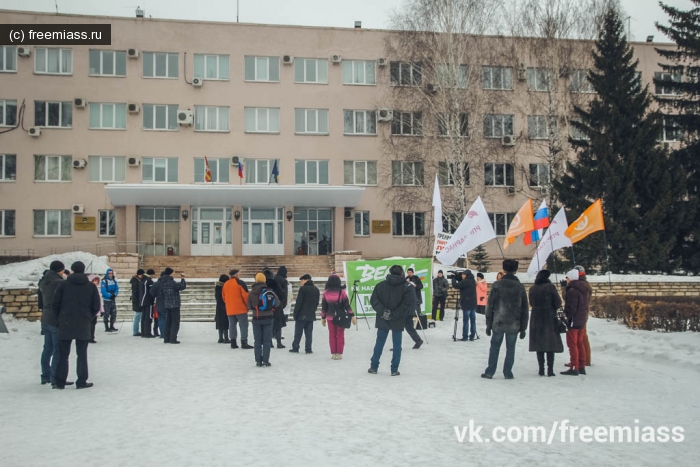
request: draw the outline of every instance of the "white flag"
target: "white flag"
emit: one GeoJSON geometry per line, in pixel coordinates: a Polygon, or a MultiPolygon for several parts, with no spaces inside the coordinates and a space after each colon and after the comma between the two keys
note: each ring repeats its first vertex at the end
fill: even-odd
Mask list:
{"type": "Polygon", "coordinates": [[[460,255],[464,254],[491,239],[496,238],[496,234],[480,197],[478,197],[469,210],[464,219],[451,238],[436,257],[439,262],[445,265],[453,265],[460,255]]]}
{"type": "Polygon", "coordinates": [[[434,188],[434,191],[432,205],[434,208],[434,235],[438,237],[438,234],[442,233],[443,228],[442,219],[442,211],[441,196],[439,186],[438,177],[436,173],[434,188]]]}
{"type": "Polygon", "coordinates": [[[568,226],[565,214],[563,205],[551,222],[549,227],[541,240],[529,267],[527,272],[530,277],[535,276],[539,270],[543,267],[551,253],[556,250],[566,247],[572,247],[571,239],[564,234],[568,226]]]}

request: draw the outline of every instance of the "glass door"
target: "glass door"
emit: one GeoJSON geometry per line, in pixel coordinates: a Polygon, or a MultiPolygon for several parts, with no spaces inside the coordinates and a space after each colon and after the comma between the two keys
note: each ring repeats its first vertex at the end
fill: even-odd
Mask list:
{"type": "Polygon", "coordinates": [[[231,233],[232,225],[230,208],[192,208],[192,238],[191,255],[211,256],[232,255],[232,237],[231,233]]]}
{"type": "Polygon", "coordinates": [[[244,208],[242,225],[243,231],[243,255],[284,255],[283,232],[283,208],[244,208]]]}
{"type": "Polygon", "coordinates": [[[138,210],[138,240],[144,243],[144,255],[179,255],[179,224],[180,208],[139,207],[138,210]]]}
{"type": "Polygon", "coordinates": [[[316,208],[296,208],[294,216],[294,249],[296,255],[329,255],[332,251],[332,209],[316,208]]]}

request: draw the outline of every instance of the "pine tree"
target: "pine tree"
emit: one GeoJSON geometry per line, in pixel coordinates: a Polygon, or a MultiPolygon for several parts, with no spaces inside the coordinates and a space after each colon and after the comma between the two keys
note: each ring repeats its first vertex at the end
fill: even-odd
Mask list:
{"type": "Polygon", "coordinates": [[[478,245],[472,252],[469,256],[469,260],[472,267],[478,271],[483,273],[488,272],[490,265],[490,261],[489,256],[485,249],[482,245],[478,245]]]}
{"type": "Polygon", "coordinates": [[[676,209],[679,213],[677,236],[678,240],[673,254],[682,259],[681,266],[688,271],[700,272],[700,0],[690,0],[697,6],[687,12],[661,3],[661,7],[670,16],[670,26],[663,26],[656,22],[657,28],[673,40],[677,45],[677,49],[656,49],[659,54],[671,63],[661,65],[662,70],[670,75],[663,79],[655,79],[655,84],[670,89],[675,96],[656,99],[665,111],[674,117],[665,117],[677,123],[684,133],[683,147],[671,155],[683,170],[678,186],[683,188],[685,196],[676,203],[676,209]]]}
{"type": "MultiPolygon", "coordinates": [[[[610,8],[605,15],[593,53],[594,69],[590,70],[588,78],[597,95],[586,108],[575,107],[576,120],[571,122],[586,138],[569,140],[577,154],[577,160],[567,163],[567,174],[552,184],[561,203],[568,208],[570,222],[598,198],[602,198],[611,270],[615,272],[642,271],[666,271],[674,269],[668,258],[676,239],[674,234],[668,234],[675,226],[669,225],[671,176],[668,157],[656,142],[661,130],[660,115],[649,111],[651,100],[647,88],[642,88],[636,73],[638,61],[633,61],[633,49],[627,44],[622,23],[616,10],[610,8]]],[[[593,269],[604,269],[606,258],[603,233],[596,233],[574,245],[577,263],[593,269]]]]}

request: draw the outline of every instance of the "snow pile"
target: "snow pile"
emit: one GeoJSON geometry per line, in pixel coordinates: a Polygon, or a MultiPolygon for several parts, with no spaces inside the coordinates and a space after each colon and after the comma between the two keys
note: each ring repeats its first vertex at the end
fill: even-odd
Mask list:
{"type": "Polygon", "coordinates": [[[67,253],[52,255],[32,260],[0,266],[0,288],[25,287],[35,286],[41,278],[45,270],[49,269],[51,262],[58,260],[64,263],[66,269],[70,269],[71,264],[76,261],[82,261],[86,266],[86,273],[89,274],[93,273],[103,275],[109,267],[106,256],[96,256],[92,254],[84,252],[71,252],[67,253]]]}

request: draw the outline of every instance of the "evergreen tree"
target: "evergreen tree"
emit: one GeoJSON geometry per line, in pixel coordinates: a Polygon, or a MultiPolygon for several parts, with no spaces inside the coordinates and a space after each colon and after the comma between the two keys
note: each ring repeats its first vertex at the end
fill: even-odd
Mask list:
{"type": "MultiPolygon", "coordinates": [[[[567,163],[567,174],[552,184],[560,202],[566,206],[570,222],[578,216],[597,198],[602,199],[609,248],[610,268],[613,272],[644,271],[668,271],[674,269],[668,258],[676,239],[670,206],[673,195],[669,191],[672,183],[669,159],[657,141],[661,128],[660,115],[649,111],[651,99],[646,87],[642,88],[636,73],[638,61],[633,61],[633,49],[627,44],[622,23],[616,10],[611,8],[606,12],[593,53],[594,69],[589,72],[588,78],[597,95],[586,108],[574,107],[576,118],[572,124],[585,138],[569,140],[577,154],[577,160],[567,163]]],[[[596,233],[574,245],[577,263],[593,269],[605,268],[606,255],[603,233],[596,233]]]]}
{"type": "Polygon", "coordinates": [[[686,196],[677,202],[676,209],[679,213],[678,240],[673,254],[683,259],[681,265],[684,269],[696,272],[700,271],[700,39],[700,0],[690,0],[697,6],[687,12],[661,3],[661,7],[670,16],[670,26],[663,26],[656,22],[657,28],[673,40],[677,45],[677,49],[656,49],[659,54],[670,62],[660,66],[666,74],[665,79],[655,78],[655,84],[671,90],[674,96],[657,98],[664,111],[674,116],[665,118],[677,123],[684,133],[683,147],[672,155],[683,171],[679,186],[683,188],[686,196]]]}
{"type": "Polygon", "coordinates": [[[483,273],[488,272],[490,265],[490,261],[489,256],[485,249],[482,245],[478,245],[472,252],[469,256],[470,263],[472,267],[478,271],[483,273]]]}

